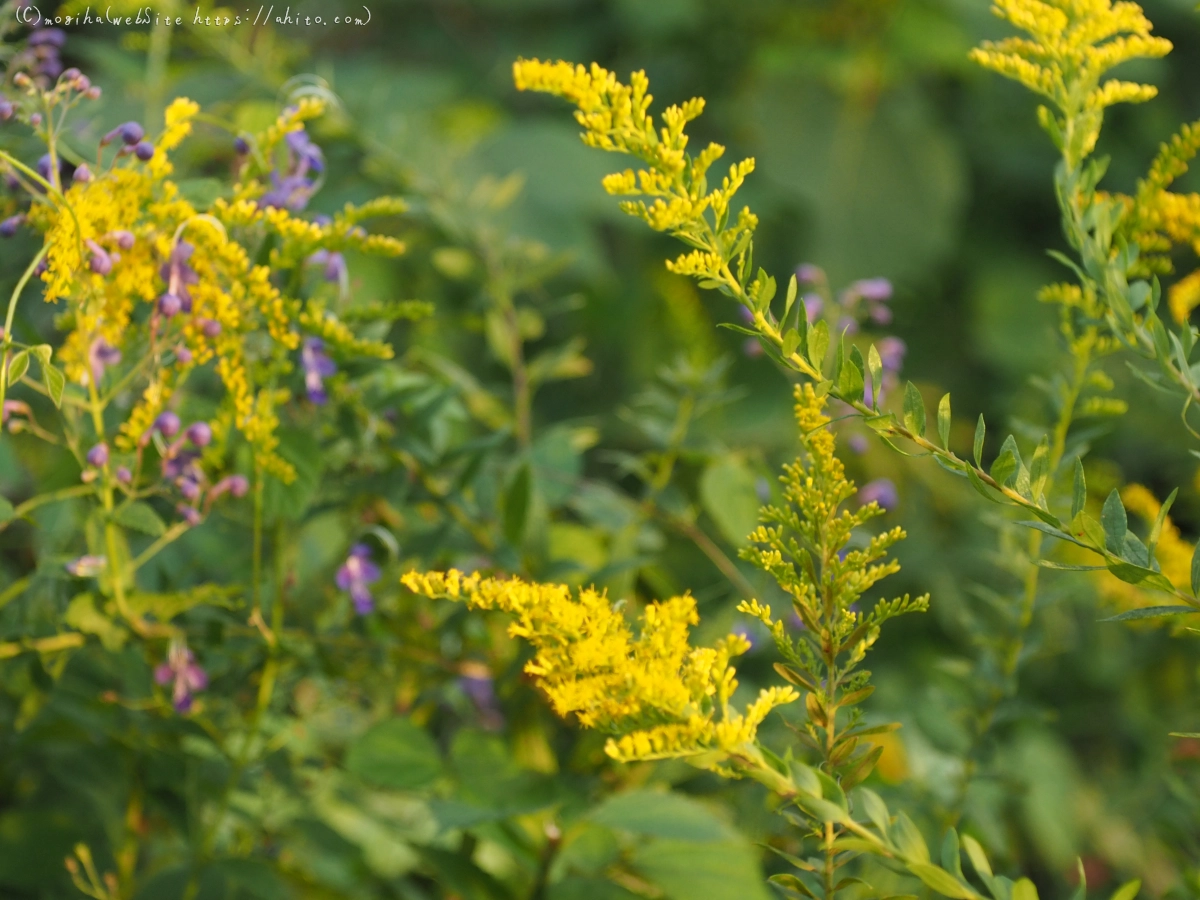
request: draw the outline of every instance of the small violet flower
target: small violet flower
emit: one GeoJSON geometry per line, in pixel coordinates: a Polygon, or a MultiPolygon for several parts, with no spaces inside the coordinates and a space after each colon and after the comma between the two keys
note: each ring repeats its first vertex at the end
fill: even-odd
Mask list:
{"type": "Polygon", "coordinates": [[[365,544],[357,544],[352,547],[346,560],[338,570],[336,576],[336,583],[339,589],[349,592],[357,613],[366,616],[373,608],[373,599],[368,586],[380,579],[381,573],[379,568],[369,560],[370,550],[365,544]]]}
{"type": "Polygon", "coordinates": [[[858,492],[858,501],[863,507],[875,501],[883,510],[890,510],[895,508],[899,500],[897,488],[891,480],[886,478],[880,478],[871,481],[864,485],[858,492]]]}
{"type": "Polygon", "coordinates": [[[167,660],[156,667],[154,675],[156,683],[165,686],[173,683],[172,702],[176,711],[181,714],[187,713],[192,707],[195,693],[205,689],[208,683],[207,673],[196,663],[193,652],[182,644],[173,643],[168,652],[167,660]]]}
{"type": "Polygon", "coordinates": [[[106,443],[102,442],[92,447],[86,455],[86,461],[88,465],[97,468],[103,467],[109,461],[109,449],[106,443]]]}
{"type": "Polygon", "coordinates": [[[311,139],[305,130],[302,128],[288,134],[286,138],[289,161],[286,173],[282,173],[277,169],[270,173],[273,188],[260,199],[261,206],[284,208],[294,212],[302,210],[319,186],[315,178],[309,178],[309,171],[320,173],[325,169],[322,151],[311,139]]]}
{"type": "Polygon", "coordinates": [[[309,264],[323,266],[323,276],[326,281],[334,283],[339,283],[345,278],[347,271],[345,259],[341,252],[322,249],[312,254],[307,260],[309,264]]]}
{"type": "Polygon", "coordinates": [[[179,241],[173,248],[169,257],[160,270],[160,275],[167,284],[167,291],[160,297],[159,305],[164,315],[170,316],[180,311],[190,312],[192,308],[192,299],[187,286],[199,283],[199,276],[188,262],[194,251],[194,246],[186,241],[179,241]]]}
{"type": "Polygon", "coordinates": [[[305,375],[305,385],[310,401],[319,405],[327,402],[328,396],[324,386],[323,379],[336,373],[337,367],[325,352],[325,344],[320,338],[305,338],[301,353],[301,360],[305,375]]]}

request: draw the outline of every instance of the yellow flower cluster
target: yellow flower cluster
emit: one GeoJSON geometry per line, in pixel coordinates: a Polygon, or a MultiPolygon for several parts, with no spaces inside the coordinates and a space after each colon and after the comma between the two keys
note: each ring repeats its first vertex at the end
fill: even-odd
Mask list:
{"type": "MultiPolygon", "coordinates": [[[[182,197],[172,180],[169,154],[188,136],[200,106],[182,97],[169,106],[151,159],[143,163],[130,156],[65,191],[60,202],[34,206],[30,220],[44,231],[48,248],[43,278],[47,302],[67,301],[59,323],[69,331],[58,357],[71,381],[86,384],[90,377],[89,352],[98,339],[134,357],[149,353],[159,364],[147,370],[148,385],[120,431],[116,444],[126,450],[136,445],[192,369],[215,360],[214,369],[226,388],[234,424],[253,446],[258,465],[286,481],[295,476],[290,465],[277,454],[275,407],[287,396],[267,386],[300,343],[300,328],[326,339],[335,351],[360,356],[391,357],[389,346],[358,339],[317,300],[305,302],[286,296],[272,281],[273,268],[300,266],[317,249],[395,256],[405,251],[403,243],[387,236],[367,234],[357,223],[368,217],[398,213],[405,207],[396,198],[381,198],[359,207],[349,205],[327,225],[306,221],[278,208],[263,208],[254,201],[264,192],[256,182],[235,185],[233,200],[217,199],[209,211],[200,211],[182,197]],[[151,311],[164,289],[162,271],[184,241],[193,248],[185,263],[197,279],[187,285],[193,313],[176,325],[151,311]],[[261,242],[271,234],[275,236],[267,265],[255,264],[243,241],[261,242]],[[98,250],[110,257],[111,270],[90,265],[98,250]],[[267,349],[250,337],[261,331],[271,338],[267,349]]],[[[255,143],[261,152],[269,154],[285,136],[322,111],[320,102],[309,99],[286,111],[255,143]]]]}
{"type": "Polygon", "coordinates": [[[758,727],[772,708],[798,698],[790,687],[767,689],[742,713],[729,703],[738,681],[730,660],[750,648],[746,639],[732,634],[711,648],[689,646],[689,630],[698,620],[694,599],[686,595],[646,606],[636,636],[621,610],[595,589],[582,589],[575,596],[567,586],[530,583],[516,578],[501,580],[451,570],[445,573],[409,573],[401,580],[411,591],[426,596],[464,601],[473,608],[504,611],[515,616],[509,632],[530,642],[537,652],[525,670],[535,678],[559,716],[576,715],[583,726],[614,733],[605,750],[617,760],[704,756],[709,767],[758,755],[754,745],[758,727]]]}
{"type": "Polygon", "coordinates": [[[744,208],[731,226],[728,222],[731,201],[749,173],[754,170],[754,159],[746,159],[732,166],[719,187],[708,190],[707,171],[724,153],[724,147],[712,142],[695,156],[688,155],[685,126],[703,112],[704,100],[698,97],[666,108],[657,127],[648,111],[652,99],[644,71],[633,72],[628,85],[622,84],[615,75],[596,64],[589,67],[559,61],[519,60],[513,66],[516,88],[555,94],[577,106],[576,119],[585,128],[582,138],[588,146],[631,155],[646,163],[647,169],[609,174],[602,183],[610,195],[653,197],[649,204],[642,200],[621,202],[621,209],[646,221],[653,229],[668,232],[701,249],[669,264],[674,272],[708,278],[728,277],[727,262],[745,251],[758,221],[754,215],[744,208]]]}
{"type": "Polygon", "coordinates": [[[1164,57],[1172,48],[1170,41],[1151,35],[1152,25],[1136,3],[1105,0],[996,0],[992,11],[1029,35],[985,43],[970,53],[974,62],[1017,81],[1051,101],[1062,115],[1056,119],[1046,107],[1039,108],[1039,119],[1074,163],[1085,158],[1094,148],[1105,108],[1120,102],[1143,102],[1155,96],[1158,90],[1150,85],[1111,79],[1100,83],[1107,70],[1132,59],[1164,57]]]}

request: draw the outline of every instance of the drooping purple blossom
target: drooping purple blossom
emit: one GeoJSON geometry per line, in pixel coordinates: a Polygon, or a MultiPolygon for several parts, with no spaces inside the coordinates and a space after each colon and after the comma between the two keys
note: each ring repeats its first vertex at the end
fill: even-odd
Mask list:
{"type": "MultiPolygon", "coordinates": [[[[192,308],[192,300],[188,287],[199,282],[199,274],[189,265],[189,260],[194,252],[194,246],[189,242],[181,240],[175,244],[167,260],[160,269],[160,276],[167,284],[167,289],[159,301],[161,310],[164,305],[173,308],[178,301],[177,311],[190,312],[192,308]],[[167,297],[174,297],[176,301],[167,301],[167,297]]],[[[174,315],[169,313],[164,309],[164,315],[174,315]]]]}
{"type": "Polygon", "coordinates": [[[319,186],[316,178],[310,177],[310,172],[321,173],[324,169],[324,159],[320,149],[311,139],[305,130],[302,128],[287,135],[288,164],[286,171],[273,170],[270,174],[272,188],[259,200],[262,206],[282,208],[295,212],[303,209],[319,186]]]}
{"type": "Polygon", "coordinates": [[[248,493],[249,485],[248,479],[243,475],[235,474],[218,481],[209,492],[208,496],[209,502],[227,492],[237,499],[248,493]]]}
{"type": "Polygon", "coordinates": [[[35,61],[34,70],[35,76],[39,76],[47,83],[57,78],[64,71],[60,53],[66,41],[66,34],[62,29],[54,27],[42,27],[34,30],[29,36],[27,43],[35,61]]]}
{"type": "Polygon", "coordinates": [[[172,437],[180,431],[181,423],[178,415],[172,411],[168,410],[160,414],[155,420],[152,427],[158,429],[163,436],[168,438],[172,437]]]}
{"type": "Polygon", "coordinates": [[[147,162],[153,158],[155,151],[154,145],[147,141],[141,141],[133,146],[133,152],[140,161],[147,162]]]}
{"type": "Polygon", "coordinates": [[[363,544],[357,544],[352,547],[346,560],[336,573],[336,583],[339,590],[348,591],[358,614],[365,615],[373,610],[374,602],[368,586],[380,579],[381,571],[370,559],[370,548],[363,544]]]}
{"type": "Polygon", "coordinates": [[[100,141],[101,146],[106,146],[119,138],[125,146],[133,146],[142,141],[145,133],[141,124],[135,121],[129,121],[118,126],[103,136],[100,141]]]}
{"type": "Polygon", "coordinates": [[[113,256],[93,240],[89,239],[84,242],[90,252],[89,267],[93,273],[106,277],[111,272],[114,261],[113,256]]]}
{"type": "Polygon", "coordinates": [[[120,249],[127,251],[133,248],[136,241],[135,235],[131,232],[127,230],[122,229],[110,232],[110,237],[113,239],[120,249]]]}
{"type": "Polygon", "coordinates": [[[75,169],[72,174],[72,182],[82,184],[90,182],[93,178],[93,175],[86,163],[80,163],[75,169]]]}
{"type": "Polygon", "coordinates": [[[0,95],[0,122],[10,120],[15,113],[15,108],[12,102],[2,95],[0,95]]]}
{"type": "Polygon", "coordinates": [[[899,500],[897,488],[891,480],[886,478],[879,478],[866,483],[858,492],[857,498],[860,505],[865,506],[873,502],[877,503],[883,510],[890,510],[895,508],[899,500]]]}
{"type": "Polygon", "coordinates": [[[109,449],[106,443],[100,442],[92,447],[86,455],[86,461],[88,465],[96,468],[100,468],[107,464],[109,457],[109,449]]]}
{"type": "Polygon", "coordinates": [[[14,236],[21,225],[25,222],[26,218],[24,214],[17,214],[0,221],[0,238],[10,238],[14,236]]]}
{"type": "Polygon", "coordinates": [[[212,431],[210,426],[206,422],[200,421],[194,423],[187,428],[185,432],[186,438],[197,447],[203,447],[208,445],[212,439],[212,431]]]}
{"type": "Polygon", "coordinates": [[[187,524],[192,527],[199,525],[202,520],[202,515],[196,508],[187,504],[181,503],[176,506],[176,511],[187,524]]]}
{"type": "Polygon", "coordinates": [[[319,338],[309,337],[304,340],[301,352],[301,360],[305,375],[305,384],[308,397],[311,402],[319,405],[327,402],[328,395],[324,387],[323,379],[331,376],[337,372],[337,366],[326,353],[324,341],[319,338]]]}
{"type": "Polygon", "coordinates": [[[127,485],[131,484],[133,479],[131,471],[126,466],[121,466],[116,469],[115,476],[117,481],[122,484],[127,485]]]}
{"type": "Polygon", "coordinates": [[[196,663],[194,653],[183,644],[173,643],[168,652],[167,660],[156,667],[154,675],[156,683],[165,686],[172,683],[172,703],[176,711],[181,714],[187,713],[192,708],[195,693],[204,690],[208,683],[208,677],[203,668],[196,663]]]}
{"type": "Polygon", "coordinates": [[[347,269],[344,255],[340,252],[321,249],[310,255],[307,261],[310,265],[323,266],[323,277],[327,282],[339,283],[346,277],[347,269]]]}

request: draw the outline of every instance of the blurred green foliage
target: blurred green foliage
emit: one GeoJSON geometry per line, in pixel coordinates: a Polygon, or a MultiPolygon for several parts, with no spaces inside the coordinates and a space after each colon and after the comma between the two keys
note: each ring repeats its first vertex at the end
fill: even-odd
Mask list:
{"type": "MultiPolygon", "coordinates": [[[[759,161],[743,195],[761,217],[758,262],[779,274],[813,261],[839,286],[876,275],[896,284],[894,332],[909,345],[903,371],[931,399],[952,389],[957,420],[949,444],[966,457],[978,413],[1015,431],[1042,412],[1030,375],[1046,375],[1055,354],[1054,317],[1035,292],[1060,274],[1045,248],[1065,249],[1051,183],[1054,160],[1024,91],[970,65],[969,47],[1003,32],[983,4],[954,0],[400,0],[372,7],[369,27],[176,28],[161,79],[146,56],[163,32],[105,26],[71,29],[66,52],[106,93],[70,139],[83,147],[119,121],[159,116],[165,99],[184,94],[247,132],[266,126],[297,87],[315,87],[338,102],[310,131],[326,153],[327,179],[309,208],[326,214],[384,192],[404,195],[412,212],[387,226],[410,246],[396,262],[349,256],[351,298],[342,313],[398,349],[395,364],[346,363],[334,413],[292,412],[281,449],[301,478],[267,490],[268,592],[288,609],[276,702],[254,713],[268,649],[237,604],[196,608],[183,621],[211,677],[205,711],[186,719],[151,710],[149,658],[136,646],[0,659],[0,894],[17,898],[78,897],[62,862],[83,841],[110,872],[134,845],[138,899],[306,897],[765,898],[758,842],[796,849],[757,785],[725,783],[679,763],[623,767],[607,763],[595,737],[554,721],[522,676],[523,652],[496,621],[411,597],[396,581],[411,566],[491,566],[545,580],[605,585],[614,597],[654,598],[690,589],[700,602],[703,637],[735,626],[737,601],[774,590],[736,555],[764,482],[794,448],[787,382],[718,323],[735,319],[729,307],[661,267],[673,246],[620,215],[598,184],[611,162],[579,144],[576,127],[548,100],[514,93],[509,67],[516,56],[594,60],[620,73],[645,68],[662,103],[703,95],[710,104],[695,133],[759,161]],[[366,540],[383,566],[378,618],[355,619],[333,576],[354,541],[366,540]],[[431,304],[428,318],[391,321],[378,311],[409,299],[431,304]],[[495,704],[470,693],[477,673],[494,679],[495,704]]],[[[895,807],[905,807],[932,841],[950,823],[980,838],[998,870],[1029,875],[1047,897],[1066,892],[1080,856],[1091,888],[1140,877],[1151,896],[1200,893],[1200,742],[1168,733],[1200,730],[1195,640],[1154,624],[1098,622],[1121,608],[1091,575],[1045,571],[1032,622],[983,740],[976,739],[981,679],[975,664],[1013,632],[1021,536],[962,483],[925,461],[901,459],[875,440],[847,462],[857,482],[891,478],[901,498],[885,522],[906,527],[895,590],[932,594],[930,615],[901,619],[877,647],[868,719],[903,722],[871,784],[895,807]]],[[[1200,496],[1172,403],[1144,390],[1115,362],[1108,370],[1132,412],[1095,433],[1087,474],[1095,505],[1121,482],[1143,483],[1160,497],[1182,484],[1172,515],[1186,536],[1200,534],[1200,496]]],[[[1191,4],[1163,0],[1146,11],[1175,53],[1126,74],[1161,86],[1154,103],[1111,111],[1100,149],[1114,156],[1107,183],[1126,192],[1179,122],[1197,117],[1200,32],[1191,4]]],[[[83,508],[64,503],[0,533],[5,585],[0,591],[0,641],[55,632],[72,596],[62,564],[75,555],[83,508]]],[[[147,590],[245,582],[251,511],[246,505],[214,518],[161,555],[146,573],[147,590]]],[[[0,441],[0,490],[13,501],[78,482],[74,461],[19,436],[0,441]]],[[[201,129],[178,157],[195,197],[216,190],[233,155],[225,132],[201,129]]],[[[17,237],[0,252],[0,291],[9,292],[37,248],[17,237]]],[[[750,628],[757,645],[740,670],[748,690],[775,678],[765,635],[750,628]]],[[[17,328],[51,336],[51,311],[27,301],[17,328]]],[[[880,869],[871,882],[897,895],[925,890],[916,880],[880,869]]],[[[5,149],[31,160],[37,155],[14,128],[0,133],[5,149]]],[[[331,0],[311,14],[357,14],[331,0]]]]}

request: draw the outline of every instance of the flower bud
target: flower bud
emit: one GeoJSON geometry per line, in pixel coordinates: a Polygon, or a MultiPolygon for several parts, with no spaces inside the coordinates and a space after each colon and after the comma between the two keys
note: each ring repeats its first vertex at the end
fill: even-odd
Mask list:
{"type": "Polygon", "coordinates": [[[186,437],[197,447],[203,447],[208,445],[212,439],[212,431],[208,423],[202,421],[194,423],[188,427],[185,433],[186,437]]]}
{"type": "Polygon", "coordinates": [[[12,118],[15,112],[15,108],[11,101],[7,100],[6,98],[0,97],[0,121],[6,121],[12,118]]]}
{"type": "Polygon", "coordinates": [[[86,163],[81,163],[74,171],[72,178],[74,183],[88,183],[94,178],[86,163]]]}
{"type": "Polygon", "coordinates": [[[134,146],[133,151],[138,158],[143,161],[149,161],[154,156],[155,150],[153,144],[145,141],[141,141],[134,146]]]}
{"type": "Polygon", "coordinates": [[[15,86],[22,89],[26,89],[32,85],[32,80],[26,72],[19,72],[14,76],[13,81],[15,86]]]}
{"type": "Polygon", "coordinates": [[[100,86],[93,85],[85,90],[85,95],[92,100],[98,100],[102,95],[102,90],[100,86]]]}
{"type": "Polygon", "coordinates": [[[220,334],[222,330],[221,324],[214,320],[206,318],[201,318],[197,320],[197,324],[205,335],[210,338],[214,338],[220,334]]]}
{"type": "Polygon", "coordinates": [[[37,127],[41,125],[43,121],[43,115],[39,112],[34,112],[30,117],[30,122],[32,126],[37,127]]]}
{"type": "Polygon", "coordinates": [[[193,503],[200,497],[200,486],[193,478],[183,477],[177,483],[181,494],[189,503],[193,503]]]}
{"type": "Polygon", "coordinates": [[[181,344],[175,350],[176,359],[183,364],[188,365],[193,361],[193,354],[187,347],[181,344]]]}
{"type": "Polygon", "coordinates": [[[177,295],[170,293],[165,293],[159,298],[158,305],[159,311],[164,315],[171,318],[182,310],[182,301],[177,295]]]}
{"type": "Polygon", "coordinates": [[[144,130],[138,122],[130,121],[118,126],[103,136],[100,142],[102,146],[106,146],[119,138],[124,145],[131,146],[136,145],[143,140],[144,130]]]}
{"type": "Polygon", "coordinates": [[[91,255],[89,264],[91,271],[102,276],[107,276],[111,272],[113,264],[113,260],[112,256],[97,244],[94,240],[88,239],[85,244],[91,252],[91,255]]]}
{"type": "Polygon", "coordinates": [[[176,508],[177,511],[189,526],[196,526],[202,521],[202,517],[199,511],[194,507],[181,503],[176,508]]]}
{"type": "Polygon", "coordinates": [[[250,151],[250,145],[243,137],[239,136],[234,139],[234,151],[239,155],[247,155],[250,151]]]}
{"type": "Polygon", "coordinates": [[[172,411],[168,410],[160,414],[156,419],[154,425],[164,437],[172,437],[180,431],[181,423],[178,415],[172,411]]]}
{"type": "Polygon", "coordinates": [[[135,240],[133,233],[127,230],[118,230],[111,233],[111,236],[122,250],[128,251],[134,246],[135,240]]]}
{"type": "Polygon", "coordinates": [[[102,442],[92,447],[88,452],[86,456],[86,460],[89,465],[98,468],[102,467],[107,464],[109,457],[109,449],[106,443],[102,442]]]}
{"type": "Polygon", "coordinates": [[[117,481],[122,484],[127,485],[132,484],[132,474],[128,468],[123,466],[117,468],[115,475],[117,481]]]}

